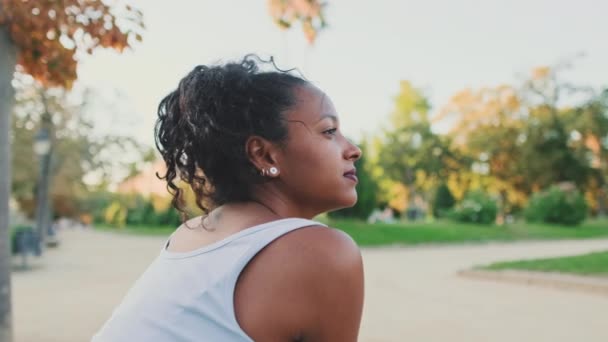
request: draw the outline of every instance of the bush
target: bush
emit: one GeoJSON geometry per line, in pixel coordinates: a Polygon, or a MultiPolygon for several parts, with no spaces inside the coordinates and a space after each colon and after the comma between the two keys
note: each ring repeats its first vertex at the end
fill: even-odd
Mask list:
{"type": "Polygon", "coordinates": [[[179,226],[181,223],[181,217],[178,211],[172,207],[163,208],[164,205],[155,206],[153,198],[147,198],[140,195],[131,194],[127,195],[117,194],[109,205],[105,208],[104,213],[103,222],[106,224],[121,227],[128,226],[179,226]]]}
{"type": "Polygon", "coordinates": [[[455,220],[463,222],[468,222],[485,224],[489,224],[495,222],[498,209],[495,200],[486,194],[480,191],[476,191],[467,194],[461,203],[458,204],[454,209],[449,212],[448,217],[455,220]]]}
{"type": "Polygon", "coordinates": [[[107,224],[116,226],[120,227],[124,227],[126,223],[127,213],[127,209],[122,203],[118,201],[114,201],[105,209],[104,218],[104,222],[107,224]]]}
{"type": "Polygon", "coordinates": [[[176,209],[171,206],[161,212],[157,214],[156,219],[156,223],[160,225],[166,225],[176,227],[182,224],[180,213],[176,209]]]}
{"type": "Polygon", "coordinates": [[[452,209],[456,201],[448,187],[445,183],[441,183],[437,189],[433,203],[433,215],[438,218],[446,216],[450,209],[452,209]]]}
{"type": "Polygon", "coordinates": [[[140,196],[136,196],[132,201],[131,206],[130,204],[127,208],[126,224],[131,225],[158,224],[157,215],[155,211],[154,207],[151,201],[140,196]]]}
{"type": "Polygon", "coordinates": [[[96,223],[106,223],[106,211],[107,209],[117,197],[117,195],[109,192],[103,191],[89,193],[78,200],[78,204],[81,215],[86,215],[92,217],[92,221],[96,223]]]}
{"type": "Polygon", "coordinates": [[[541,222],[565,225],[577,225],[585,219],[587,214],[587,205],[583,195],[577,189],[568,190],[564,190],[557,186],[553,186],[547,190],[536,193],[532,196],[524,213],[527,222],[541,222]]]}

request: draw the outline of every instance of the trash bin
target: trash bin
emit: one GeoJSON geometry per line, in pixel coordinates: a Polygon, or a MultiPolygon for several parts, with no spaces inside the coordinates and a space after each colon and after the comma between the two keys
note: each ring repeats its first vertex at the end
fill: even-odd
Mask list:
{"type": "Polygon", "coordinates": [[[14,234],[12,243],[13,247],[12,250],[13,254],[33,254],[37,256],[41,256],[41,251],[40,240],[36,231],[32,227],[28,226],[22,226],[17,228],[14,234]]]}

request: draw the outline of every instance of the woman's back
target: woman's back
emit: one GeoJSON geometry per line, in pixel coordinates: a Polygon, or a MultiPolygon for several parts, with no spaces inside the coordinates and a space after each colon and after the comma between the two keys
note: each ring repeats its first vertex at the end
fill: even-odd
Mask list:
{"type": "Polygon", "coordinates": [[[310,227],[320,228],[318,222],[302,219],[290,218],[273,221],[245,229],[224,239],[191,251],[182,253],[170,252],[165,248],[136,283],[93,341],[249,341],[253,340],[240,327],[234,311],[234,291],[240,274],[254,256],[270,243],[281,236],[299,228],[310,227]]]}

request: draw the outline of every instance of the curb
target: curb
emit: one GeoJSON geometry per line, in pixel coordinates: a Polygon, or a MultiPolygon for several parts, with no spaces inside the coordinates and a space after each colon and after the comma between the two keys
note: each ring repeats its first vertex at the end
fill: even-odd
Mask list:
{"type": "Polygon", "coordinates": [[[564,274],[559,273],[541,272],[518,271],[512,270],[492,271],[472,269],[474,270],[462,270],[457,273],[459,276],[482,280],[486,280],[519,284],[541,286],[564,290],[578,291],[608,296],[608,278],[592,277],[564,274]]]}

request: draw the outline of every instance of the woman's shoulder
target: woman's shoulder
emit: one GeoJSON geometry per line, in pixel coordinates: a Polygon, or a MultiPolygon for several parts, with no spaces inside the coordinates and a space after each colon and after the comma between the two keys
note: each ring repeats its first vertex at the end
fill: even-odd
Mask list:
{"type": "Polygon", "coordinates": [[[358,246],[350,236],[341,230],[319,224],[296,229],[278,238],[269,244],[256,255],[247,267],[245,271],[249,269],[252,273],[264,275],[265,283],[269,284],[276,280],[282,284],[293,283],[304,283],[313,281],[321,286],[326,282],[331,282],[333,278],[359,272],[362,262],[361,254],[358,246]]]}
{"type": "Polygon", "coordinates": [[[280,327],[285,334],[295,331],[305,332],[307,336],[313,331],[330,331],[336,327],[358,323],[357,318],[362,307],[363,291],[363,269],[360,251],[353,239],[345,233],[336,229],[320,225],[297,229],[275,240],[260,252],[245,269],[239,281],[235,294],[235,308],[238,319],[243,328],[254,337],[261,340],[274,339],[264,333],[280,327]],[[273,329],[268,330],[267,322],[273,322],[273,329]]]}
{"type": "Polygon", "coordinates": [[[325,272],[330,277],[340,271],[346,272],[361,264],[361,254],[358,246],[350,236],[341,230],[321,225],[313,225],[294,230],[278,238],[263,249],[252,261],[254,267],[273,270],[283,270],[281,278],[285,281],[285,276],[289,276],[294,281],[301,281],[305,278],[318,277],[325,272]]]}
{"type": "Polygon", "coordinates": [[[342,263],[350,261],[355,261],[360,259],[360,251],[357,245],[349,235],[338,229],[321,225],[315,225],[290,232],[270,245],[272,252],[279,254],[284,254],[284,257],[292,261],[297,261],[290,259],[295,259],[305,261],[301,266],[314,266],[318,261],[322,261],[323,265],[327,267],[337,266],[338,268],[342,263]]]}

